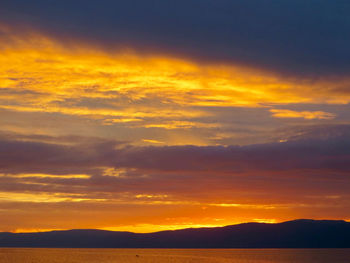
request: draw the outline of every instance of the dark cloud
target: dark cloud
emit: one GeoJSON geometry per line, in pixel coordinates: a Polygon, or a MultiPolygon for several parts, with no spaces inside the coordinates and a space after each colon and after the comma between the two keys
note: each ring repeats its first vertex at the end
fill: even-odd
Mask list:
{"type": "Polygon", "coordinates": [[[109,164],[104,162],[105,155],[110,155],[109,150],[115,151],[114,149],[120,142],[97,138],[92,137],[88,139],[84,137],[74,136],[66,136],[56,137],[35,135],[29,136],[7,133],[1,134],[0,144],[0,172],[9,173],[37,173],[70,174],[93,173],[96,167],[109,164]]]}
{"type": "Polygon", "coordinates": [[[46,141],[51,141],[56,143],[29,141],[30,136],[6,135],[0,141],[0,165],[1,169],[20,168],[27,169],[34,167],[39,170],[46,167],[85,168],[103,167],[130,168],[153,171],[199,171],[209,171],[213,172],[224,171],[235,173],[242,173],[252,171],[290,171],[300,169],[330,169],[336,171],[349,171],[350,142],[348,125],[337,125],[333,126],[325,126],[303,127],[295,127],[294,131],[300,136],[288,137],[290,141],[241,146],[166,146],[158,147],[150,146],[140,147],[128,145],[121,142],[94,138],[71,136],[57,137],[55,141],[52,137],[33,135],[33,141],[42,138],[46,141]],[[71,145],[58,144],[69,141],[71,145]],[[73,140],[77,143],[72,144],[73,140]]]}
{"type": "Polygon", "coordinates": [[[270,0],[241,0],[237,1],[225,0],[218,1],[212,0],[184,0],[170,1],[158,0],[146,1],[140,0],[120,1],[108,0],[96,1],[90,0],[64,1],[42,0],[35,1],[17,0],[3,0],[0,4],[0,22],[14,26],[34,28],[50,36],[64,40],[66,44],[71,40],[79,40],[113,49],[127,47],[132,47],[142,52],[168,53],[209,62],[233,62],[289,74],[324,75],[348,74],[350,70],[350,39],[348,35],[350,28],[350,2],[343,0],[336,1],[330,0],[290,0],[286,1],[270,0]]]}
{"type": "MultiPolygon", "coordinates": [[[[14,220],[11,224],[28,216],[29,211],[34,211],[42,219],[42,213],[54,214],[63,220],[68,217],[70,222],[76,221],[72,214],[68,215],[71,207],[80,218],[95,218],[95,216],[81,216],[85,213],[100,211],[104,221],[111,211],[120,212],[115,218],[135,217],[139,220],[150,213],[151,209],[169,215],[180,208],[190,211],[195,207],[204,212],[211,211],[213,215],[230,210],[235,216],[243,213],[246,217],[250,210],[271,216],[276,212],[276,216],[292,211],[293,216],[298,213],[312,217],[328,215],[341,218],[348,215],[350,182],[349,173],[350,153],[349,124],[335,126],[314,126],[304,130],[304,136],[290,138],[288,142],[225,147],[219,146],[186,146],[138,147],[115,141],[92,137],[28,135],[0,133],[0,208],[6,211],[7,217],[13,215],[14,220]],[[231,207],[215,206],[220,203],[234,205],[231,207]],[[86,177],[73,176],[82,174],[90,175],[86,177]],[[34,174],[47,174],[52,176],[36,175],[34,174]],[[237,207],[233,204],[244,204],[237,207]],[[41,210],[37,206],[47,208],[41,210]]],[[[294,132],[303,132],[302,127],[293,127],[294,132]]]]}
{"type": "Polygon", "coordinates": [[[218,146],[187,146],[141,147],[129,146],[118,142],[98,140],[81,140],[73,145],[16,140],[8,137],[0,140],[0,173],[8,174],[0,178],[1,190],[10,191],[30,190],[32,191],[77,193],[91,195],[96,194],[101,199],[107,192],[113,196],[123,192],[160,194],[165,193],[189,195],[231,196],[264,194],[269,196],[269,192],[277,192],[281,195],[301,193],[309,195],[343,195],[347,193],[350,185],[348,174],[350,170],[350,142],[348,134],[349,126],[341,126],[336,131],[346,131],[335,133],[335,127],[330,127],[326,138],[317,135],[321,128],[314,129],[314,139],[310,128],[307,132],[308,136],[293,139],[288,142],[226,147],[218,146]],[[36,173],[63,175],[76,174],[91,174],[91,179],[82,178],[34,177],[17,178],[15,174],[36,173]],[[210,193],[206,192],[210,184],[210,193]],[[106,173],[106,168],[112,169],[106,173]]]}
{"type": "Polygon", "coordinates": [[[279,129],[276,132],[276,137],[278,137],[282,140],[295,141],[299,141],[318,140],[323,142],[329,140],[330,144],[336,141],[341,144],[343,140],[345,143],[350,137],[350,125],[342,124],[326,124],[322,125],[320,124],[318,125],[311,125],[295,126],[291,126],[287,128],[279,129]]]}
{"type": "Polygon", "coordinates": [[[330,169],[348,171],[349,167],[348,164],[349,160],[347,156],[350,152],[349,148],[350,144],[350,140],[337,138],[324,141],[316,140],[307,140],[244,146],[208,146],[204,147],[190,146],[147,147],[143,148],[132,148],[124,150],[118,153],[118,158],[115,162],[116,165],[127,167],[135,167],[145,169],[156,169],[168,171],[180,171],[184,170],[203,171],[229,171],[233,173],[239,173],[253,171],[283,171],[301,169],[330,169]]]}

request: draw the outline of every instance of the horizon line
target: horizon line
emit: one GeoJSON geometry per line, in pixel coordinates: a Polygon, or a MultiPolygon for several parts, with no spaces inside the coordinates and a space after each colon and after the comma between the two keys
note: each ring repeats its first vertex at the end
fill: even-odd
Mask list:
{"type": "Polygon", "coordinates": [[[201,229],[222,228],[232,226],[236,226],[246,224],[265,224],[274,225],[297,221],[336,221],[350,223],[350,219],[318,219],[302,218],[293,219],[284,221],[276,222],[261,222],[251,221],[231,224],[219,226],[210,226],[188,227],[173,229],[168,229],[156,231],[146,232],[138,232],[119,230],[113,230],[106,228],[83,228],[61,229],[46,229],[35,231],[27,231],[29,232],[24,231],[20,232],[14,231],[0,231],[0,233],[23,234],[47,233],[54,232],[76,231],[83,230],[97,231],[116,232],[120,232],[138,234],[149,234],[170,231],[178,231],[190,229],[201,229]]]}

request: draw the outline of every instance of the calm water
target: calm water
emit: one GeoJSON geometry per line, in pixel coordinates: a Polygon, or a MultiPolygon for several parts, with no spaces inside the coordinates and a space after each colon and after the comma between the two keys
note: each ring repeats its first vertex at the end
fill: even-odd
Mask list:
{"type": "Polygon", "coordinates": [[[213,263],[218,262],[227,263],[231,262],[236,263],[350,263],[350,249],[62,249],[20,248],[0,248],[0,263],[114,263],[118,262],[125,263],[149,263],[153,262],[166,263],[213,263]]]}

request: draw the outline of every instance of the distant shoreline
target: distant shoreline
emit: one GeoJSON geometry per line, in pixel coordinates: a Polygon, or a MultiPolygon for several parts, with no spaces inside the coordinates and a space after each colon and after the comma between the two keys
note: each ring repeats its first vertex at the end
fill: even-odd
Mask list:
{"type": "Polygon", "coordinates": [[[144,233],[121,232],[102,230],[84,229],[29,233],[16,233],[4,232],[0,233],[0,247],[17,248],[107,248],[164,249],[230,249],[234,248],[239,249],[282,249],[287,248],[291,249],[334,248],[350,248],[350,223],[345,221],[333,220],[320,220],[301,219],[280,223],[247,223],[222,227],[208,228],[193,228],[178,230],[163,231],[151,233],[144,233]]]}

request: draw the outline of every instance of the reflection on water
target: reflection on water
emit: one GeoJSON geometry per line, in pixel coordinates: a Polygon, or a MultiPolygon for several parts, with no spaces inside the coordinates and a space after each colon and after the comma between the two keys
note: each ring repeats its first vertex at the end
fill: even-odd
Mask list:
{"type": "Polygon", "coordinates": [[[138,263],[215,263],[219,262],[226,263],[232,262],[233,263],[350,263],[350,249],[56,249],[34,248],[0,248],[0,263],[138,263]]]}

